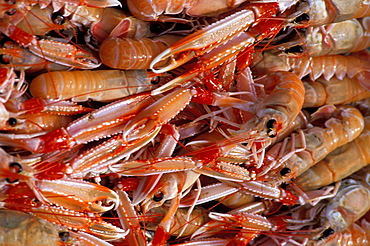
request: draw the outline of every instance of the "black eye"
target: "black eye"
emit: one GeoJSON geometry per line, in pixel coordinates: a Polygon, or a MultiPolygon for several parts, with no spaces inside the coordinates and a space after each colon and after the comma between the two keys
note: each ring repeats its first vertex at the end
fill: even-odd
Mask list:
{"type": "Polygon", "coordinates": [[[155,85],[159,84],[160,80],[160,78],[158,77],[156,77],[151,80],[151,84],[155,85]]]}
{"type": "Polygon", "coordinates": [[[35,205],[40,205],[40,201],[36,198],[34,198],[33,200],[32,198],[32,203],[35,205]]]}
{"type": "Polygon", "coordinates": [[[303,47],[301,46],[295,46],[290,48],[286,50],[285,49],[285,53],[303,53],[303,47]]]}
{"type": "Polygon", "coordinates": [[[276,137],[276,132],[275,134],[274,130],[276,127],[277,123],[275,119],[271,119],[266,122],[267,133],[270,138],[272,138],[276,137]]]}
{"type": "Polygon", "coordinates": [[[10,9],[5,12],[6,14],[10,16],[14,15],[17,11],[17,9],[13,8],[14,9],[10,9]]]}
{"type": "Polygon", "coordinates": [[[61,232],[60,231],[59,236],[62,242],[66,242],[68,239],[70,235],[69,236],[69,232],[61,232]]]}
{"type": "Polygon", "coordinates": [[[17,173],[19,173],[23,171],[23,170],[22,166],[18,163],[16,162],[12,162],[14,163],[9,164],[9,168],[12,172],[17,173]]]}
{"type": "Polygon", "coordinates": [[[6,0],[4,1],[8,3],[6,4],[16,4],[16,0],[6,0]]]}
{"type": "MultiPolygon", "coordinates": [[[[10,171],[14,173],[19,173],[23,171],[23,169],[21,165],[19,163],[15,162],[14,163],[10,163],[9,166],[10,171]]],[[[6,178],[6,181],[9,183],[14,183],[18,181],[18,179],[14,179],[6,178]]]]}
{"type": "Polygon", "coordinates": [[[153,197],[153,199],[155,202],[159,202],[160,201],[164,198],[164,194],[161,192],[159,191],[155,193],[153,197]]]}
{"type": "Polygon", "coordinates": [[[15,45],[14,41],[12,41],[9,37],[6,37],[2,38],[0,42],[0,46],[4,46],[6,48],[10,49],[14,49],[15,45]]]}
{"type": "Polygon", "coordinates": [[[306,22],[310,20],[310,18],[308,14],[305,13],[297,17],[297,18],[293,21],[297,23],[306,22]]]}
{"type": "Polygon", "coordinates": [[[12,117],[8,119],[8,124],[11,126],[15,126],[17,123],[17,119],[12,117]]]}
{"type": "Polygon", "coordinates": [[[276,136],[277,135],[270,130],[268,130],[267,133],[269,138],[275,138],[276,136]]]}
{"type": "Polygon", "coordinates": [[[290,169],[286,167],[284,169],[283,167],[280,171],[280,175],[282,176],[285,176],[290,173],[291,173],[291,169],[290,169]]]}
{"type": "Polygon", "coordinates": [[[319,239],[319,240],[324,239],[328,237],[334,233],[335,231],[331,228],[329,228],[325,230],[322,235],[319,239]]]}
{"type": "Polygon", "coordinates": [[[65,18],[61,13],[57,12],[56,12],[52,14],[51,19],[55,25],[56,24],[61,25],[65,23],[65,18]]]}
{"type": "Polygon", "coordinates": [[[2,54],[1,56],[0,54],[0,63],[3,64],[10,64],[11,58],[10,59],[9,55],[2,54]]]}
{"type": "Polygon", "coordinates": [[[283,183],[279,186],[283,189],[287,189],[288,188],[288,184],[285,182],[283,183]]]}
{"type": "Polygon", "coordinates": [[[268,129],[272,129],[276,127],[276,120],[274,119],[270,119],[272,120],[268,120],[266,124],[266,126],[268,129]]]}
{"type": "Polygon", "coordinates": [[[18,179],[13,179],[7,178],[5,179],[7,183],[14,183],[18,182],[18,179]]]}

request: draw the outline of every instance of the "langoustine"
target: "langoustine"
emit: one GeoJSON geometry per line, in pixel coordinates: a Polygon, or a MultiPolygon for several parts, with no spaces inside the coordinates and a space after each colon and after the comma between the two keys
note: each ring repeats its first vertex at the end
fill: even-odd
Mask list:
{"type": "MultiPolygon", "coordinates": [[[[211,179],[219,179],[217,182],[241,182],[242,178],[239,179],[235,178],[232,181],[231,178],[233,172],[238,172],[240,170],[239,177],[250,175],[248,174],[248,168],[252,168],[248,165],[251,163],[249,158],[253,158],[253,152],[256,152],[256,149],[252,150],[247,149],[253,145],[250,144],[250,141],[243,139],[243,137],[249,136],[245,132],[248,132],[249,129],[240,129],[248,124],[243,124],[248,121],[244,121],[247,114],[241,113],[242,110],[239,109],[243,107],[242,104],[243,99],[245,101],[245,97],[240,96],[240,100],[235,100],[233,106],[226,106],[221,104],[215,106],[204,106],[199,104],[198,102],[190,102],[192,98],[201,97],[192,92],[204,90],[203,85],[198,86],[198,82],[196,79],[190,83],[183,84],[181,86],[185,86],[186,88],[176,88],[176,90],[165,92],[165,90],[160,90],[153,93],[153,94],[164,94],[153,97],[148,93],[140,94],[147,98],[145,101],[148,104],[142,105],[142,109],[154,108],[149,106],[151,104],[157,105],[159,108],[163,106],[166,112],[170,107],[167,107],[169,105],[173,106],[168,117],[162,115],[159,118],[161,119],[152,121],[157,116],[156,109],[154,111],[149,110],[144,113],[140,112],[140,110],[133,112],[129,121],[113,130],[114,127],[111,125],[103,129],[101,133],[99,130],[96,131],[100,136],[107,136],[109,138],[104,140],[100,140],[101,142],[94,142],[92,145],[90,140],[95,140],[95,138],[91,136],[86,136],[87,140],[83,140],[76,145],[72,144],[63,154],[56,153],[61,150],[55,150],[47,154],[35,154],[36,157],[38,155],[50,160],[57,160],[69,167],[68,165],[71,162],[71,159],[76,163],[79,161],[88,163],[88,165],[81,167],[78,171],[73,170],[70,172],[69,168],[68,171],[63,170],[64,174],[72,179],[86,178],[86,175],[92,175],[98,183],[98,175],[105,183],[108,179],[108,185],[112,187],[112,183],[118,182],[116,180],[117,175],[121,175],[112,169],[107,171],[107,164],[110,161],[115,162],[120,160],[117,159],[122,158],[126,159],[122,162],[130,163],[132,168],[134,164],[137,165],[141,163],[142,165],[149,167],[150,164],[153,167],[160,164],[156,158],[159,158],[160,154],[155,151],[161,141],[164,141],[162,136],[166,135],[168,138],[175,134],[172,131],[166,131],[167,124],[172,125],[174,128],[190,126],[188,129],[194,129],[194,132],[192,134],[186,134],[179,138],[173,137],[182,143],[190,142],[196,139],[199,143],[193,142],[192,147],[198,146],[198,149],[188,151],[189,154],[185,157],[183,156],[177,156],[188,153],[186,151],[180,152],[178,151],[179,148],[189,148],[189,146],[182,146],[174,144],[176,147],[171,157],[160,157],[166,159],[167,163],[172,163],[170,161],[178,159],[177,160],[187,160],[193,164],[197,162],[209,163],[223,160],[222,167],[224,168],[224,173],[221,172],[221,175],[214,175],[211,179]],[[121,152],[122,155],[112,150],[105,157],[110,160],[106,161],[102,156],[103,169],[95,168],[95,166],[92,164],[95,160],[98,160],[100,156],[93,156],[94,153],[99,154],[104,153],[103,145],[114,142],[122,146],[128,143],[125,141],[132,138],[145,138],[137,143],[132,149],[121,152]],[[222,146],[217,146],[217,151],[223,151],[227,149],[237,148],[238,149],[212,156],[212,151],[207,151],[207,148],[205,148],[209,144],[205,143],[208,140],[206,138],[204,140],[200,134],[203,134],[204,131],[213,130],[217,131],[218,137],[222,146]],[[172,96],[184,93],[186,99],[179,104],[172,102],[172,96]],[[71,157],[66,158],[66,155],[73,155],[75,146],[76,148],[84,148],[76,155],[76,160],[71,157]],[[166,98],[162,100],[169,100],[170,104],[158,103],[159,98],[166,98]],[[152,131],[148,123],[160,124],[155,127],[156,130],[152,131]],[[207,116],[200,119],[197,124],[191,122],[196,117],[207,116]],[[119,131],[116,129],[123,126],[125,130],[123,134],[118,134],[119,131]],[[225,129],[230,129],[230,132],[235,133],[235,135],[231,136],[232,134],[225,134],[225,129]],[[220,181],[222,174],[229,172],[228,175],[225,175],[223,181],[220,181]],[[141,162],[141,160],[153,159],[151,162],[141,162]],[[178,112],[180,108],[185,107],[181,113],[178,112]],[[223,114],[223,116],[215,117],[216,114],[223,114]],[[235,166],[235,168],[226,169],[227,167],[235,166]],[[146,118],[145,114],[149,114],[150,117],[146,118]],[[242,150],[247,151],[243,154],[240,151],[242,150]],[[216,125],[212,121],[218,121],[216,125]],[[243,143],[249,143],[242,147],[243,143]],[[224,165],[227,162],[232,165],[224,165]],[[149,142],[152,142],[154,146],[152,146],[149,142]],[[172,120],[171,116],[176,117],[172,120]],[[109,178],[103,176],[112,176],[109,178]],[[204,124],[200,128],[199,125],[204,124]],[[110,135],[115,135],[113,138],[110,135]],[[90,152],[85,149],[90,149],[90,152]]],[[[266,124],[263,124],[263,127],[256,130],[261,130],[264,139],[269,139],[272,136],[280,137],[280,135],[295,118],[295,114],[298,114],[301,108],[301,100],[295,100],[291,107],[294,111],[294,114],[287,110],[287,113],[289,120],[283,120],[283,126],[274,123],[277,123],[269,118],[271,121],[268,120],[265,121],[266,124]]],[[[146,244],[149,239],[145,237],[143,227],[140,226],[139,222],[121,222],[126,225],[128,228],[137,230],[138,232],[129,232],[127,238],[128,242],[146,244]],[[134,223],[130,225],[127,224],[134,223]]],[[[236,70],[230,77],[232,78],[224,84],[222,84],[224,81],[219,84],[216,90],[213,87],[212,92],[214,95],[221,95],[223,92],[227,92],[234,88],[233,85],[228,85],[234,82],[235,77],[241,76],[238,69],[248,66],[242,64],[240,57],[237,58],[238,61],[236,70]]],[[[224,57],[222,69],[228,66],[227,70],[236,60],[235,57],[231,55],[231,52],[229,57],[226,51],[221,49],[214,50],[212,59],[218,57],[218,52],[224,51],[227,55],[224,57]]],[[[81,123],[81,130],[83,127],[85,129],[89,127],[87,125],[90,122],[96,123],[95,119],[100,117],[100,114],[104,110],[83,116],[83,120],[79,122],[81,123]]],[[[219,65],[215,59],[216,64],[212,70],[206,71],[207,69],[204,70],[205,75],[201,75],[197,69],[197,75],[200,75],[199,78],[207,80],[209,73],[214,73],[220,81],[223,80],[223,77],[218,75],[222,73],[219,65]]],[[[17,165],[12,165],[11,177],[8,178],[9,181],[15,181],[10,185],[13,185],[21,190],[21,186],[16,183],[21,181],[15,181],[16,179],[21,177],[22,172],[17,171],[17,165]]],[[[203,239],[203,241],[199,239],[193,243],[205,244],[206,242],[214,242],[223,245],[236,241],[231,236],[228,239],[203,239]]],[[[183,69],[186,69],[188,67],[192,68],[194,64],[190,62],[184,66],[181,66],[173,71],[172,70],[170,76],[174,78],[180,74],[181,76],[183,69]]],[[[21,147],[17,149],[8,145],[7,143],[5,149],[10,152],[20,150],[20,155],[24,157],[29,153],[24,153],[25,150],[21,147]]],[[[198,65],[195,66],[200,66],[202,62],[206,62],[209,57],[208,54],[201,54],[197,57],[198,65]]],[[[83,34],[86,34],[83,28],[86,28],[87,30],[91,30],[91,26],[89,24],[84,27],[84,24],[79,24],[79,27],[73,30],[78,30],[76,33],[82,32],[83,34]]],[[[161,171],[149,168],[144,171],[151,176],[160,175],[158,174],[161,171]]],[[[216,207],[217,212],[212,214],[216,219],[216,215],[220,221],[223,215],[222,215],[220,206],[216,207]]],[[[251,140],[254,140],[254,147],[258,149],[263,142],[259,142],[255,136],[251,136],[251,140]]],[[[129,183],[128,178],[132,178],[134,170],[131,169],[130,172],[128,170],[123,170],[122,173],[126,173],[127,176],[127,183],[129,183]]],[[[82,93],[74,91],[71,96],[72,101],[79,99],[79,94],[82,93]]],[[[264,230],[271,230],[272,228],[270,225],[263,230],[256,230],[255,233],[259,234],[267,233],[264,230]]],[[[269,31],[265,30],[264,37],[277,34],[277,31],[269,31]]],[[[240,186],[234,184],[232,188],[235,192],[240,192],[242,188],[240,186]]],[[[129,190],[128,195],[130,198],[136,198],[135,192],[129,190]]],[[[246,232],[247,227],[238,236],[242,237],[245,236],[246,239],[248,232],[246,232]]],[[[271,146],[261,148],[266,150],[268,152],[269,148],[274,148],[275,143],[271,141],[271,146]]],[[[75,43],[80,45],[82,41],[72,38],[73,41],[70,40],[70,43],[75,43]]],[[[255,42],[259,42],[258,35],[250,43],[253,43],[253,46],[255,45],[255,42]]],[[[251,31],[254,27],[258,26],[252,21],[251,28],[248,31],[251,31]]],[[[271,108],[271,105],[264,101],[266,109],[271,108]]],[[[271,102],[277,104],[277,100],[270,96],[271,102]]],[[[263,157],[267,155],[260,154],[261,152],[254,153],[255,155],[263,157]]],[[[261,196],[265,195],[266,198],[261,199],[271,199],[267,198],[267,190],[265,190],[261,196]]],[[[282,14],[277,11],[273,18],[278,17],[282,14]]],[[[244,55],[245,50],[240,49],[239,55],[244,55]]],[[[265,117],[260,113],[255,120],[265,117]]],[[[200,174],[200,179],[205,179],[205,172],[203,174],[200,174]]],[[[134,213],[130,217],[135,218],[140,216],[134,213]]],[[[131,95],[131,99],[141,97],[136,95],[131,95]]],[[[31,136],[23,135],[23,138],[28,140],[31,136]]],[[[184,242],[186,239],[182,236],[179,242],[184,242]]],[[[268,25],[261,20],[262,26],[266,27],[268,25]]],[[[34,77],[26,71],[27,74],[26,80],[28,81],[28,76],[34,77]]],[[[113,107],[110,108],[110,113],[113,113],[115,109],[113,107]]],[[[277,29],[280,25],[278,22],[274,24],[277,29]]],[[[181,172],[183,174],[184,172],[188,172],[183,169],[176,172],[181,172]]],[[[142,180],[146,178],[138,177],[134,179],[142,180]]],[[[81,223],[90,223],[88,220],[80,220],[85,221],[81,223]]],[[[266,215],[267,220],[272,217],[270,215],[266,215]]],[[[134,211],[137,210],[137,207],[130,208],[134,211]]],[[[199,166],[194,166],[190,169],[199,168],[199,166]]],[[[49,181],[44,181],[44,184],[50,184],[49,181]]],[[[289,23],[287,25],[294,26],[294,23],[289,23]]],[[[279,75],[285,74],[284,72],[278,72],[279,75]]],[[[268,95],[270,93],[269,90],[265,88],[268,95]]],[[[77,214],[77,216],[83,217],[83,214],[77,214]]],[[[360,60],[359,66],[364,65],[360,60]]],[[[263,112],[260,110],[262,106],[259,107],[257,111],[263,112]]],[[[296,87],[300,89],[303,87],[301,85],[296,87]]],[[[268,170],[265,171],[272,175],[272,173],[268,170]]],[[[40,177],[47,178],[39,173],[40,177]]],[[[116,239],[116,240],[121,240],[122,243],[125,239],[116,239]]],[[[129,216],[124,214],[119,217],[129,216]]],[[[238,99],[239,96],[231,96],[238,99]]],[[[254,102],[248,105],[256,105],[254,102]]],[[[57,181],[51,181],[51,183],[57,183],[57,181]]],[[[257,177],[257,179],[261,178],[263,175],[257,177]]],[[[207,206],[202,204],[196,206],[207,206]]],[[[233,228],[233,226],[228,225],[229,228],[233,228]]],[[[221,236],[221,234],[216,234],[215,236],[221,236]]],[[[84,105],[89,104],[90,102],[84,103],[84,105]]],[[[6,183],[6,176],[3,176],[6,183]]],[[[63,7],[65,11],[68,7],[63,7]]],[[[264,48],[269,48],[267,44],[264,48]]],[[[287,92],[289,86],[285,88],[287,92]]],[[[55,214],[60,212],[55,210],[55,214]]],[[[280,201],[275,200],[275,202],[279,203],[280,201]]],[[[75,12],[77,18],[78,12],[75,12]]],[[[46,66],[45,69],[52,66],[46,66]]],[[[164,77],[164,80],[167,80],[168,78],[164,77]]],[[[256,84],[258,83],[258,79],[256,79],[256,84]]],[[[97,108],[97,106],[92,106],[93,108],[97,108]]],[[[158,193],[156,199],[159,199],[158,193]]],[[[168,204],[165,204],[161,206],[167,206],[168,204]]],[[[176,242],[167,242],[171,244],[176,242]]],[[[182,19],[187,17],[181,16],[182,19]]],[[[121,237],[124,233],[119,234],[121,237]]],[[[261,75],[263,76],[265,73],[263,72],[261,75]]],[[[162,74],[158,74],[158,76],[162,76],[162,74]]],[[[46,93],[48,97],[50,93],[46,93]]],[[[173,174],[165,174],[169,176],[173,174]]],[[[73,7],[70,8],[73,12],[73,7]]],[[[112,98],[110,100],[117,100],[112,98]]],[[[124,205],[131,205],[128,203],[124,205]]],[[[191,223],[191,222],[184,222],[184,223],[191,223]]],[[[273,231],[271,233],[278,233],[273,231]]],[[[61,4],[55,4],[61,6],[61,4]]],[[[41,57],[43,54],[39,54],[41,57]]],[[[106,88],[102,89],[106,91],[106,88]]],[[[124,198],[120,197],[124,201],[124,198]]],[[[203,213],[202,216],[206,215],[203,213]]],[[[235,237],[236,233],[233,234],[235,237]]],[[[66,31],[64,33],[69,33],[66,31]]],[[[63,39],[68,39],[65,37],[63,39]]],[[[92,93],[86,92],[88,94],[92,93]]]]}

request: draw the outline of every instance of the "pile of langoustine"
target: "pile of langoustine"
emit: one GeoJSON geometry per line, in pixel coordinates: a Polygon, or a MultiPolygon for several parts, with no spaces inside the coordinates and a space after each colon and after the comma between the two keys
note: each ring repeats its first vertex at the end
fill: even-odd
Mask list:
{"type": "Polygon", "coordinates": [[[370,196],[369,176],[370,148],[369,80],[368,25],[370,9],[366,3],[359,1],[347,3],[332,1],[290,1],[216,2],[212,5],[201,1],[161,4],[136,1],[53,1],[31,2],[5,1],[0,4],[1,59],[1,161],[1,244],[10,245],[321,245],[369,245],[370,226],[369,222],[370,196]]]}

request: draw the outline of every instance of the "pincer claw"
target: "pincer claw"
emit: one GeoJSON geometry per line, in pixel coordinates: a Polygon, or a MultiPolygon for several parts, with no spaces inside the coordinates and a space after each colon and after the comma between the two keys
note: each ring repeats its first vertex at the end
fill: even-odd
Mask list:
{"type": "Polygon", "coordinates": [[[156,57],[153,60],[150,65],[150,70],[151,68],[154,73],[163,73],[171,70],[176,68],[189,61],[193,58],[196,57],[196,53],[194,51],[190,50],[192,48],[188,47],[193,43],[189,42],[184,45],[173,48],[172,46],[165,50],[156,57]],[[188,51],[185,49],[189,49],[188,51]]]}
{"type": "Polygon", "coordinates": [[[170,158],[160,158],[147,160],[129,161],[118,163],[111,166],[110,165],[110,169],[122,175],[141,176],[159,174],[182,171],[191,170],[196,169],[196,163],[188,157],[180,157],[174,158],[170,158]]]}
{"type": "Polygon", "coordinates": [[[100,215],[96,214],[88,214],[66,209],[60,207],[46,206],[43,205],[41,206],[26,210],[28,212],[34,213],[38,215],[38,217],[46,220],[50,222],[64,226],[70,228],[75,231],[83,231],[106,241],[114,240],[124,238],[131,230],[124,230],[109,223],[104,221],[100,215]]]}
{"type": "Polygon", "coordinates": [[[122,229],[112,225],[103,221],[99,222],[101,223],[95,223],[88,227],[87,231],[92,234],[97,234],[95,235],[107,241],[112,240],[121,239],[119,238],[124,238],[130,231],[129,229],[125,230],[122,230],[122,229]]]}
{"type": "Polygon", "coordinates": [[[48,197],[48,201],[63,207],[77,211],[85,211],[97,213],[100,212],[105,212],[118,207],[119,203],[119,198],[116,192],[101,185],[91,183],[83,181],[79,181],[70,179],[60,179],[51,181],[47,180],[37,181],[38,189],[42,190],[42,196],[48,197]]]}
{"type": "Polygon", "coordinates": [[[166,72],[179,66],[196,57],[198,57],[210,51],[224,43],[239,35],[244,31],[248,29],[250,24],[254,22],[256,18],[253,8],[251,9],[245,9],[227,17],[204,28],[180,40],[172,45],[160,54],[151,62],[150,67],[154,73],[160,73],[166,72]],[[166,62],[162,66],[160,62],[166,62]],[[240,22],[240,25],[236,24],[240,22]]]}
{"type": "Polygon", "coordinates": [[[50,40],[39,40],[37,45],[29,47],[30,51],[35,54],[48,60],[59,64],[67,66],[71,66],[80,69],[93,69],[98,67],[102,64],[88,52],[78,48],[73,45],[66,43],[59,42],[50,40]]]}
{"type": "Polygon", "coordinates": [[[138,114],[127,123],[124,129],[123,138],[130,141],[136,139],[145,137],[155,131],[156,131],[169,121],[177,114],[185,108],[192,98],[192,94],[191,90],[187,89],[179,89],[163,97],[148,107],[138,114]]]}

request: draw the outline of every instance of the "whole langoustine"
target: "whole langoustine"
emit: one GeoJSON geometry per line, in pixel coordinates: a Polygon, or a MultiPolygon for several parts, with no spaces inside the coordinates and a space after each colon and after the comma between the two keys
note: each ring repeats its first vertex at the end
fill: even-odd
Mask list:
{"type": "Polygon", "coordinates": [[[74,102],[81,102],[90,100],[109,102],[152,89],[157,82],[157,76],[151,76],[146,70],[133,70],[129,71],[117,70],[96,70],[92,71],[88,70],[86,71],[57,71],[45,73],[42,74],[33,79],[30,85],[30,91],[33,97],[38,98],[62,100],[70,100],[74,102]]]}

